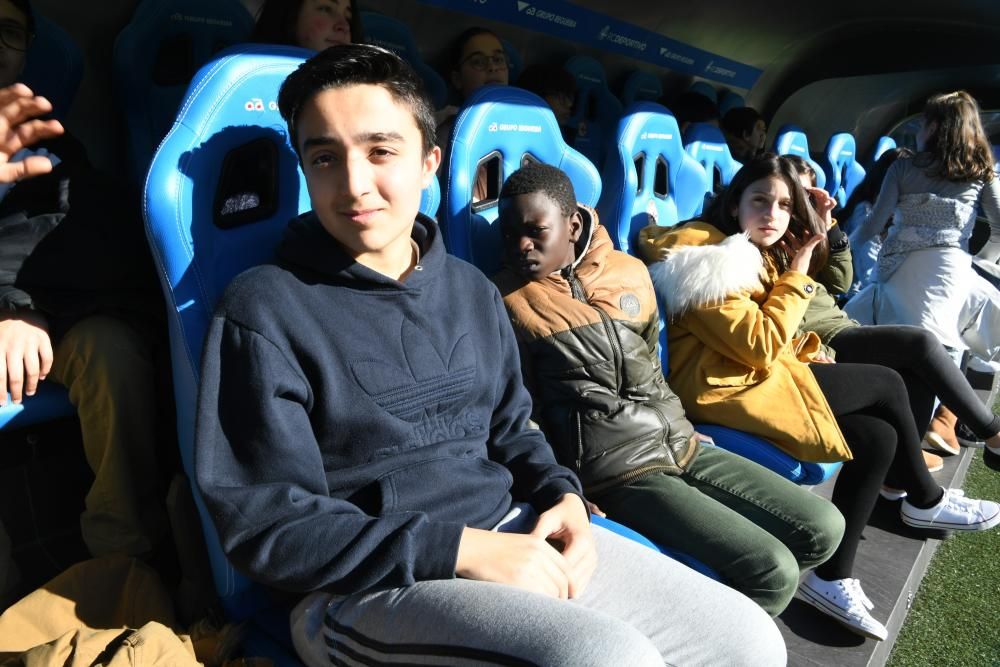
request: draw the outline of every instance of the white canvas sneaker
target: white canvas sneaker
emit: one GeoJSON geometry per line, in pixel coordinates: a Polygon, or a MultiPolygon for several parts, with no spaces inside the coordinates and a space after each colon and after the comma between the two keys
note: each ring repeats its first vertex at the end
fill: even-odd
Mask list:
{"type": "Polygon", "coordinates": [[[919,528],[972,531],[987,530],[1000,524],[1000,505],[991,501],[965,498],[963,490],[958,489],[945,489],[942,497],[938,503],[930,508],[924,509],[917,508],[904,499],[900,507],[901,519],[907,525],[919,528]]]}
{"type": "Polygon", "coordinates": [[[833,618],[855,633],[881,641],[886,639],[888,633],[884,625],[869,614],[874,606],[864,593],[858,580],[850,578],[827,581],[810,572],[800,585],[798,592],[801,599],[833,618]]]}

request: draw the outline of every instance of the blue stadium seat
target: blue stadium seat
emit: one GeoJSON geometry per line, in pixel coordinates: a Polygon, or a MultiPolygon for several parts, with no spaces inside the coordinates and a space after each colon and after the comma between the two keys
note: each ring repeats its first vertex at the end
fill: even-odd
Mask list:
{"type": "MultiPolygon", "coordinates": [[[[239,0],[141,0],[131,20],[115,40],[113,59],[114,90],[117,103],[124,112],[128,133],[128,152],[133,181],[141,182],[157,145],[170,128],[191,78],[199,68],[222,49],[248,40],[253,28],[253,18],[239,0]]],[[[248,98],[247,104],[256,103],[248,98]]]]}
{"type": "Polygon", "coordinates": [[[857,160],[855,137],[848,133],[838,133],[831,136],[827,144],[823,166],[826,177],[825,189],[837,200],[839,206],[843,207],[853,191],[862,181],[865,176],[865,170],[857,160]]]}
{"type": "Polygon", "coordinates": [[[703,167],[684,151],[676,119],[664,106],[651,102],[638,102],[628,108],[618,124],[615,136],[615,153],[608,156],[603,174],[604,191],[597,209],[617,249],[633,253],[639,230],[648,224],[650,207],[655,207],[657,224],[665,227],[701,214],[706,194],[710,192],[711,182],[703,167]]]}
{"type": "Polygon", "coordinates": [[[492,187],[498,194],[500,185],[527,160],[550,164],[564,170],[573,182],[578,200],[593,207],[600,197],[601,183],[597,170],[585,157],[565,143],[553,113],[541,98],[525,90],[510,86],[485,86],[471,95],[457,117],[453,129],[449,163],[444,172],[444,237],[449,252],[476,265],[489,276],[501,267],[500,234],[496,224],[497,208],[495,199],[473,203],[473,186],[480,163],[485,159],[500,158],[501,170],[491,176],[498,180],[492,187]]]}
{"type": "Polygon", "coordinates": [[[0,410],[0,430],[7,429],[14,429],[30,426],[63,417],[75,416],[75,408],[70,404],[67,391],[63,386],[52,382],[41,382],[35,395],[30,397],[25,397],[20,405],[16,405],[11,402],[10,393],[7,394],[7,403],[0,410]]]}
{"type": "Polygon", "coordinates": [[[790,154],[799,156],[806,160],[812,167],[816,174],[818,187],[825,187],[826,183],[825,173],[820,165],[812,159],[809,148],[808,140],[803,130],[798,126],[787,124],[779,128],[775,139],[774,152],[780,155],[790,154]]]}
{"type": "Polygon", "coordinates": [[[33,9],[36,25],[36,35],[27,52],[25,67],[19,80],[28,85],[36,94],[45,96],[53,104],[53,115],[60,120],[65,119],[82,79],[83,73],[83,60],[81,50],[65,30],[47,18],[36,9],[33,9]]]}
{"type": "MultiPolygon", "coordinates": [[[[275,103],[281,81],[313,52],[293,47],[250,45],[207,64],[195,75],[175,123],[153,158],[146,183],[143,205],[147,233],[166,297],[181,460],[189,479],[193,479],[194,423],[202,343],[215,303],[230,280],[239,272],[270,259],[289,219],[311,208],[307,189],[275,103]],[[252,98],[264,101],[261,109],[243,104],[252,98]]],[[[268,610],[269,600],[263,590],[234,571],[225,556],[195,484],[191,485],[201,518],[215,585],[227,617],[234,620],[248,619],[280,645],[287,636],[287,615],[268,610]],[[281,618],[282,627],[275,627],[272,618],[281,618]]]]}
{"type": "Polygon", "coordinates": [[[573,114],[567,123],[571,127],[577,128],[577,135],[574,141],[574,147],[583,154],[600,169],[608,152],[615,127],[622,113],[622,104],[609,90],[603,66],[595,59],[588,56],[577,55],[571,58],[563,66],[576,79],[577,91],[573,109],[573,114]]]}
{"type": "Polygon", "coordinates": [[[696,81],[689,86],[688,91],[699,94],[705,97],[715,104],[718,104],[718,94],[714,86],[706,81],[696,81]]]}
{"type": "Polygon", "coordinates": [[[872,165],[886,152],[898,148],[895,140],[888,136],[881,136],[877,141],[868,160],[866,160],[865,167],[866,171],[871,169],[872,165]]]}
{"type": "Polygon", "coordinates": [[[425,64],[411,32],[406,24],[401,21],[379,13],[364,11],[361,16],[366,42],[380,46],[396,53],[411,65],[423,81],[428,95],[435,109],[442,108],[447,102],[447,86],[443,78],[432,68],[425,64]]]}
{"type": "Polygon", "coordinates": [[[659,77],[647,71],[641,70],[636,70],[629,75],[625,82],[622,95],[622,104],[626,107],[637,101],[647,101],[656,102],[661,98],[663,93],[661,81],[659,77]]]}
{"type": "Polygon", "coordinates": [[[707,123],[693,123],[686,128],[683,137],[684,149],[708,172],[714,186],[717,176],[719,185],[728,186],[732,179],[743,165],[733,158],[722,131],[715,125],[707,123]]]}
{"type": "Polygon", "coordinates": [[[745,107],[746,105],[745,99],[740,95],[731,91],[726,91],[719,100],[718,105],[719,115],[720,119],[724,117],[727,112],[733,109],[745,107]]]}

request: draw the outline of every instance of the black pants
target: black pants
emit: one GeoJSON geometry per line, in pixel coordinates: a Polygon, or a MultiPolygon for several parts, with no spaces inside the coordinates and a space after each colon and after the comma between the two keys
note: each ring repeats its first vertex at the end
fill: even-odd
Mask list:
{"type": "Polygon", "coordinates": [[[919,506],[929,506],[940,498],[942,491],[925,467],[920,447],[921,438],[914,420],[905,384],[899,373],[885,366],[839,362],[835,364],[810,364],[811,368],[854,455],[853,460],[845,463],[835,485],[832,501],[844,516],[846,527],[842,542],[833,556],[815,571],[826,580],[850,577],[858,544],[876,501],[883,480],[907,491],[909,500],[919,506]]]}
{"type": "Polygon", "coordinates": [[[1000,416],[996,416],[977,396],[967,380],[935,336],[920,327],[901,325],[854,326],[839,333],[828,343],[836,352],[837,362],[882,365],[898,371],[906,386],[911,410],[918,433],[924,434],[930,422],[936,397],[978,436],[985,439],[1000,432],[1000,416]]]}

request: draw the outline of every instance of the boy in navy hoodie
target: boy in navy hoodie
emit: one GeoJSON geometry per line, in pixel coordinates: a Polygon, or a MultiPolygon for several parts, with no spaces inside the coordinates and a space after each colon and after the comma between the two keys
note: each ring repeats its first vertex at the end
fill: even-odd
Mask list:
{"type": "Polygon", "coordinates": [[[529,427],[531,402],[521,383],[516,344],[498,292],[477,269],[445,254],[437,224],[418,213],[420,196],[439,164],[432,117],[415,75],[398,57],[375,46],[351,45],[328,49],[303,64],[282,86],[278,104],[300,158],[314,210],[292,222],[274,264],[253,269],[234,279],[220,302],[206,339],[195,451],[197,479],[228,556],[239,569],[268,586],[307,595],[292,613],[293,640],[308,665],[428,661],[440,664],[650,664],[675,663],[783,664],[785,647],[774,625],[751,601],[635,543],[590,525],[576,476],[556,463],[541,433],[529,427]]]}

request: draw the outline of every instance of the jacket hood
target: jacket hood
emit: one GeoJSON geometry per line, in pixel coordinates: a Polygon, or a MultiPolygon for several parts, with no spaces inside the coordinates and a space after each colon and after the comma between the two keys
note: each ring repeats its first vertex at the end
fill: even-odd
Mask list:
{"type": "Polygon", "coordinates": [[[669,232],[657,244],[668,252],[665,259],[652,264],[649,270],[657,293],[669,319],[677,319],[690,309],[721,303],[727,296],[739,292],[761,288],[761,276],[764,266],[762,255],[746,234],[737,234],[727,237],[713,227],[704,223],[693,223],[669,232]]]}
{"type": "Polygon", "coordinates": [[[445,252],[437,224],[430,218],[422,214],[416,216],[411,235],[419,250],[418,269],[411,272],[403,283],[367,267],[355,261],[321,224],[314,212],[310,211],[291,220],[277,249],[278,264],[304,270],[318,281],[349,285],[356,288],[375,287],[391,288],[416,287],[430,279],[444,261],[445,252]]]}

